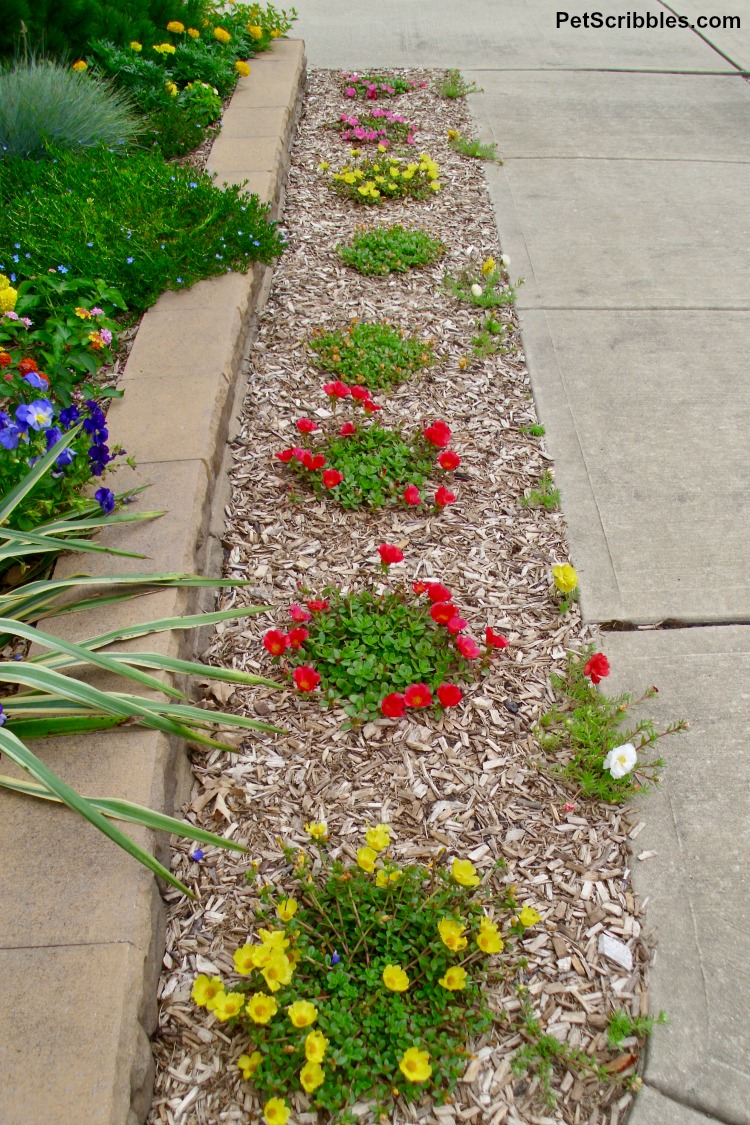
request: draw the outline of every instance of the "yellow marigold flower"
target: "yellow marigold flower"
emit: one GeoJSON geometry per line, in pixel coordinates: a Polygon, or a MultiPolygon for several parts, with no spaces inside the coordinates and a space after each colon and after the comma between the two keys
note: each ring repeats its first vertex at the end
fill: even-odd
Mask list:
{"type": "Polygon", "coordinates": [[[569,564],[559,564],[552,567],[552,572],[554,583],[558,590],[565,594],[570,593],[575,590],[578,585],[578,577],[574,568],[569,564]]]}
{"type": "Polygon", "coordinates": [[[289,960],[283,952],[274,952],[269,958],[262,970],[262,975],[268,988],[273,992],[278,991],[282,986],[290,983],[293,975],[293,966],[289,960]]]}
{"type": "Polygon", "coordinates": [[[299,1028],[303,1028],[311,1025],[317,1020],[318,1012],[317,1008],[310,1002],[305,1000],[298,1000],[286,1008],[290,1019],[294,1027],[299,1028]]]}
{"type": "Polygon", "coordinates": [[[213,32],[214,38],[221,43],[228,43],[231,39],[231,33],[220,27],[216,27],[213,32]]]}
{"type": "Polygon", "coordinates": [[[427,1081],[432,1073],[432,1069],[429,1062],[429,1055],[427,1051],[420,1051],[416,1046],[407,1049],[399,1063],[399,1068],[409,1081],[417,1083],[427,1081]]]}
{"type": "Polygon", "coordinates": [[[176,84],[170,80],[165,83],[165,87],[168,93],[172,96],[177,96],[178,92],[178,88],[176,84]]]}
{"type": "Polygon", "coordinates": [[[302,959],[302,953],[298,950],[289,950],[286,955],[294,970],[302,959]]]}
{"type": "Polygon", "coordinates": [[[463,936],[467,926],[461,922],[448,918],[442,918],[438,924],[438,928],[441,940],[445,946],[454,952],[464,949],[468,943],[467,938],[463,936]]]}
{"type": "Polygon", "coordinates": [[[256,25],[248,24],[247,26],[247,30],[250,35],[253,39],[259,40],[263,38],[263,31],[261,27],[256,25]]]}
{"type": "Polygon", "coordinates": [[[267,1125],[286,1125],[291,1112],[284,1099],[273,1097],[264,1105],[264,1119],[267,1125]]]}
{"type": "Polygon", "coordinates": [[[288,922],[296,914],[298,907],[298,903],[292,898],[288,898],[281,901],[277,906],[277,916],[284,922],[288,922]]]}
{"type": "Polygon", "coordinates": [[[256,967],[255,960],[255,947],[250,944],[245,944],[234,952],[233,959],[235,970],[239,975],[247,975],[256,967]]]}
{"type": "Polygon", "coordinates": [[[321,1063],[325,1055],[329,1042],[320,1030],[314,1030],[309,1033],[305,1040],[305,1057],[308,1062],[317,1063],[321,1063]]]}
{"type": "Polygon", "coordinates": [[[158,53],[163,54],[173,54],[176,50],[175,46],[170,43],[163,43],[159,44],[153,45],[152,49],[158,53]]]}
{"type": "Polygon", "coordinates": [[[131,50],[138,52],[142,51],[142,44],[137,41],[131,41],[129,45],[131,50]]]}
{"type": "Polygon", "coordinates": [[[186,27],[179,21],[174,20],[169,22],[166,26],[167,30],[172,33],[179,34],[184,33],[186,27]]]}
{"type": "Polygon", "coordinates": [[[541,916],[536,910],[536,909],[526,904],[520,911],[518,917],[520,923],[525,927],[532,927],[541,921],[541,916]]]}
{"type": "Polygon", "coordinates": [[[497,925],[485,917],[481,919],[480,928],[480,932],[476,939],[477,946],[484,952],[488,954],[500,953],[504,947],[504,943],[499,933],[497,925]]]}
{"type": "Polygon", "coordinates": [[[289,945],[289,940],[283,930],[269,930],[260,928],[258,932],[263,945],[279,951],[283,951],[287,949],[289,945]]]}
{"type": "Polygon", "coordinates": [[[200,32],[197,28],[189,27],[187,29],[187,34],[193,39],[198,39],[200,36],[200,32]]]}
{"type": "Polygon", "coordinates": [[[303,826],[307,834],[314,840],[321,841],[327,839],[328,835],[327,825],[323,822],[311,822],[303,826]]]}
{"type": "Polygon", "coordinates": [[[10,283],[8,279],[4,274],[0,273],[0,290],[6,289],[10,287],[10,283]]]}
{"type": "Polygon", "coordinates": [[[472,887],[480,884],[480,878],[473,864],[468,860],[464,860],[454,859],[451,869],[451,875],[454,881],[463,886],[468,887],[472,887]]]}
{"type": "MultiPolygon", "coordinates": [[[[357,854],[357,864],[363,870],[368,873],[372,873],[375,868],[375,863],[377,859],[377,853],[372,847],[366,846],[358,849],[357,854]]],[[[360,188],[357,190],[361,191],[364,189],[360,188]]]]}
{"type": "Polygon", "coordinates": [[[78,72],[82,72],[88,69],[88,64],[83,60],[80,59],[72,64],[72,69],[78,72]]]}
{"type": "Polygon", "coordinates": [[[368,846],[377,851],[383,850],[389,846],[391,838],[390,829],[387,824],[380,823],[373,828],[368,826],[365,835],[366,842],[368,846]]]}
{"type": "Polygon", "coordinates": [[[239,60],[235,62],[235,69],[241,77],[246,77],[250,75],[251,69],[249,65],[243,61],[239,60]]]}
{"type": "Polygon", "coordinates": [[[457,991],[465,988],[467,980],[467,974],[464,968],[458,966],[448,967],[443,977],[439,979],[438,983],[443,987],[451,991],[457,991]]]}
{"type": "Polygon", "coordinates": [[[388,965],[383,969],[382,978],[385,987],[392,991],[401,992],[408,990],[410,982],[408,975],[402,968],[392,965],[388,965]]]}
{"type": "Polygon", "coordinates": [[[496,266],[494,258],[490,256],[483,263],[481,267],[481,272],[483,275],[487,275],[491,273],[495,270],[496,266]]]}
{"type": "Polygon", "coordinates": [[[246,1080],[250,1080],[262,1062],[262,1057],[259,1051],[255,1050],[250,1055],[244,1054],[237,1059],[237,1064],[242,1076],[246,1080]]]}
{"type": "Polygon", "coordinates": [[[223,984],[221,978],[217,977],[209,979],[205,974],[199,974],[196,978],[193,985],[191,995],[194,1002],[198,1007],[207,1007],[223,989],[223,984]]]}
{"type": "Polygon", "coordinates": [[[266,1024],[275,1015],[278,1010],[278,1006],[276,1000],[271,996],[260,992],[256,993],[247,1000],[246,1009],[253,1022],[257,1024],[266,1024]]]}
{"type": "Polygon", "coordinates": [[[245,1004],[245,994],[240,992],[230,992],[217,996],[213,1010],[215,1015],[220,1021],[224,1022],[237,1015],[241,1012],[245,1004]]]}
{"type": "Polygon", "coordinates": [[[325,1077],[325,1073],[319,1063],[307,1061],[300,1072],[300,1081],[303,1088],[307,1093],[311,1093],[323,1083],[325,1077]]]}

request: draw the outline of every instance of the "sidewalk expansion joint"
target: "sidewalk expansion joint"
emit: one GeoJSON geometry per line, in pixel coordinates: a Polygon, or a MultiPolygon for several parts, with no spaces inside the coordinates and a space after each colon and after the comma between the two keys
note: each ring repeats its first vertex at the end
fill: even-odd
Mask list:
{"type": "Polygon", "coordinates": [[[703,70],[630,68],[622,67],[559,67],[548,66],[544,67],[470,67],[470,74],[537,73],[555,74],[562,73],[569,73],[638,74],[658,76],[663,75],[679,75],[714,78],[718,77],[739,78],[750,78],[750,71],[739,68],[725,71],[703,70]]]}
{"type": "MultiPolygon", "coordinates": [[[[701,39],[718,55],[733,66],[741,73],[747,73],[742,66],[722,50],[704,34],[702,30],[691,25],[690,30],[701,39]]],[[[674,15],[679,16],[685,13],[679,12],[664,0],[658,0],[662,7],[674,15]]]]}
{"type": "Polygon", "coordinates": [[[706,1109],[705,1107],[691,1101],[676,1097],[670,1092],[660,1087],[658,1084],[645,1080],[644,1085],[648,1086],[666,1099],[678,1105],[702,1115],[709,1121],[716,1122],[720,1125],[745,1125],[739,1118],[729,1118],[721,1116],[717,1116],[713,1110],[706,1109]]]}
{"type": "Polygon", "coordinates": [[[601,632],[654,631],[665,631],[672,630],[733,627],[750,625],[750,617],[743,618],[725,618],[703,621],[688,621],[677,618],[666,618],[660,621],[650,622],[635,622],[618,619],[613,619],[600,622],[589,620],[586,624],[595,625],[601,632]]]}

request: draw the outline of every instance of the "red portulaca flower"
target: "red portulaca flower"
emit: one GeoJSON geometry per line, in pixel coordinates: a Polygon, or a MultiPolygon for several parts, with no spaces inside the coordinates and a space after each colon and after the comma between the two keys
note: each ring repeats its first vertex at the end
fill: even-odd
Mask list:
{"type": "Polygon", "coordinates": [[[494,648],[501,649],[508,646],[508,640],[502,635],[494,632],[491,627],[487,627],[485,633],[485,642],[488,648],[494,648]]]}
{"type": "Polygon", "coordinates": [[[297,650],[302,646],[309,635],[309,631],[303,627],[298,627],[294,629],[291,629],[287,635],[287,641],[290,647],[297,650]]]}
{"type": "Polygon", "coordinates": [[[442,508],[454,502],[456,498],[455,494],[447,489],[443,486],[439,486],[436,491],[435,496],[435,502],[438,507],[442,508]]]}
{"type": "Polygon", "coordinates": [[[295,452],[293,448],[289,448],[274,454],[275,458],[285,464],[290,462],[295,456],[295,452]]]}
{"type": "Polygon", "coordinates": [[[363,402],[371,398],[371,392],[366,388],[359,385],[356,385],[351,388],[351,394],[354,400],[363,402]]]}
{"type": "Polygon", "coordinates": [[[289,609],[290,615],[295,622],[301,623],[311,620],[312,614],[303,609],[299,604],[292,604],[289,609]]]}
{"type": "Polygon", "coordinates": [[[325,463],[326,459],[324,455],[320,454],[313,455],[309,450],[305,450],[302,455],[301,462],[305,468],[311,471],[316,471],[322,468],[325,463]]]}
{"type": "Polygon", "coordinates": [[[406,489],[403,495],[403,498],[406,503],[410,505],[419,505],[421,502],[421,497],[418,488],[414,485],[410,485],[406,489]]]}
{"type": "Polygon", "coordinates": [[[412,587],[415,594],[420,595],[427,591],[428,587],[427,583],[423,581],[416,581],[412,583],[412,587]]]}
{"type": "Polygon", "coordinates": [[[339,436],[349,436],[353,435],[356,431],[356,426],[350,422],[345,422],[341,427],[339,431],[339,436]]]}
{"type": "Polygon", "coordinates": [[[283,654],[289,643],[287,636],[277,629],[271,629],[264,634],[263,644],[267,651],[274,656],[279,656],[283,654]]]}
{"type": "Polygon", "coordinates": [[[463,692],[458,686],[446,683],[443,683],[437,689],[438,699],[443,707],[452,707],[460,703],[463,697],[463,692]]]}
{"type": "Polygon", "coordinates": [[[381,705],[381,711],[384,716],[392,718],[398,718],[404,715],[406,706],[404,694],[396,693],[391,693],[382,700],[381,705]]]}
{"type": "Polygon", "coordinates": [[[316,670],[309,666],[301,666],[294,669],[293,677],[296,687],[302,692],[310,692],[314,691],[320,681],[320,675],[316,670]]]}
{"type": "Polygon", "coordinates": [[[433,702],[432,694],[428,686],[422,683],[418,683],[409,686],[404,693],[404,701],[407,707],[415,708],[423,708],[428,706],[433,702]]]}
{"type": "Polygon", "coordinates": [[[331,383],[327,383],[323,385],[323,390],[328,397],[343,398],[347,397],[351,394],[351,390],[346,384],[339,380],[331,383]]]}
{"type": "Polygon", "coordinates": [[[329,602],[327,598],[323,600],[310,600],[306,603],[309,610],[313,613],[321,612],[327,610],[329,607],[329,602]]]}
{"type": "Polygon", "coordinates": [[[585,666],[584,671],[585,675],[589,676],[593,684],[597,684],[604,678],[610,675],[610,665],[607,657],[601,653],[594,653],[585,666]]]}
{"type": "Polygon", "coordinates": [[[437,420],[424,430],[424,436],[433,444],[439,448],[445,448],[449,443],[451,435],[451,429],[444,421],[437,420]]]}
{"type": "Polygon", "coordinates": [[[323,473],[322,478],[324,486],[328,488],[334,488],[344,479],[344,475],[340,471],[329,469],[323,473]]]}
{"type": "Polygon", "coordinates": [[[452,596],[450,591],[443,585],[437,582],[428,583],[426,588],[430,601],[435,602],[450,601],[452,596]]]}
{"type": "Polygon", "coordinates": [[[447,625],[453,618],[457,616],[456,608],[451,602],[436,602],[431,606],[430,613],[433,620],[438,624],[447,625]]]}
{"type": "Polygon", "coordinates": [[[388,544],[383,544],[378,547],[379,554],[382,563],[386,566],[403,561],[404,557],[403,552],[395,546],[388,544]]]}
{"type": "Polygon", "coordinates": [[[310,419],[304,417],[297,420],[295,424],[300,433],[307,434],[314,432],[319,428],[317,423],[310,419]]]}
{"type": "Polygon", "coordinates": [[[438,456],[438,462],[445,471],[453,471],[460,465],[461,461],[460,457],[454,452],[450,450],[446,450],[438,456]]]}
{"type": "Polygon", "coordinates": [[[461,654],[467,659],[476,659],[480,654],[480,650],[477,644],[471,637],[459,636],[456,641],[456,646],[461,654]]]}
{"type": "Polygon", "coordinates": [[[369,398],[364,401],[364,408],[367,413],[373,413],[378,412],[382,410],[382,405],[376,403],[369,398]]]}
{"type": "Polygon", "coordinates": [[[446,623],[446,627],[449,632],[455,635],[461,632],[467,625],[467,621],[459,616],[456,615],[446,623]]]}

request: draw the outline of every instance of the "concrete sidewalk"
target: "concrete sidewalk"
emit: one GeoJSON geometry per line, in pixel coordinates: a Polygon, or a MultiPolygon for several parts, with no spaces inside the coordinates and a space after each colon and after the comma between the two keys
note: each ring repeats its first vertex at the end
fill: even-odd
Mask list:
{"type": "MultiPolygon", "coordinates": [[[[581,577],[584,615],[589,622],[652,626],[602,637],[613,667],[612,691],[658,684],[657,718],[688,718],[692,731],[665,748],[669,764],[663,789],[642,801],[638,850],[657,853],[644,863],[634,860],[636,889],[650,896],[648,918],[660,941],[651,980],[652,1009],[668,1011],[672,1025],[655,1036],[645,1069],[646,1090],[636,1103],[629,1125],[693,1125],[709,1119],[740,1125],[750,1122],[750,1034],[744,1014],[750,1009],[750,904],[744,871],[750,851],[750,755],[746,739],[750,698],[750,519],[750,386],[746,373],[750,326],[750,83],[750,0],[732,0],[725,13],[741,17],[741,29],[556,29],[557,5],[548,0],[467,0],[459,6],[442,0],[298,0],[299,25],[311,65],[329,67],[457,66],[485,90],[469,99],[482,139],[495,140],[506,164],[487,168],[503,250],[512,258],[512,275],[525,277],[518,306],[532,383],[562,492],[572,557],[581,577]]],[[[716,15],[716,3],[673,0],[637,7],[606,0],[591,7],[604,14],[716,15]]]]}

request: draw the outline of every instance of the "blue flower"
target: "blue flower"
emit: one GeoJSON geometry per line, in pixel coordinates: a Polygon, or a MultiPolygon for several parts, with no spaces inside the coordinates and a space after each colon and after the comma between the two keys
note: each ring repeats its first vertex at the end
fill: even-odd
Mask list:
{"type": "Polygon", "coordinates": [[[0,703],[0,726],[4,725],[7,719],[7,715],[4,711],[3,707],[0,703]]]}
{"type": "Polygon", "coordinates": [[[47,449],[51,449],[62,436],[61,430],[55,426],[51,426],[45,433],[45,437],[47,449]]]}
{"type": "Polygon", "coordinates": [[[67,429],[71,425],[76,423],[80,416],[80,413],[78,409],[74,404],[61,411],[59,418],[60,424],[67,429]]]}
{"type": "Polygon", "coordinates": [[[51,425],[54,415],[54,407],[47,399],[36,400],[30,404],[22,404],[17,407],[15,414],[17,422],[22,429],[32,428],[36,430],[46,429],[51,425]]]}
{"type": "Polygon", "coordinates": [[[49,381],[43,378],[35,371],[31,371],[22,376],[23,381],[26,381],[33,389],[40,390],[47,390],[49,386],[49,381]]]}
{"type": "Polygon", "coordinates": [[[66,447],[59,455],[56,460],[56,464],[59,468],[64,469],[70,465],[77,454],[76,451],[66,447]]]}
{"type": "Polygon", "coordinates": [[[176,280],[177,283],[181,285],[184,284],[183,280],[181,277],[177,277],[176,280]]]}
{"type": "Polygon", "coordinates": [[[197,182],[189,182],[188,186],[191,188],[197,188],[198,185],[197,182]]]}
{"type": "Polygon", "coordinates": [[[17,254],[13,254],[12,256],[12,260],[17,263],[19,262],[19,255],[17,254]]]}
{"type": "Polygon", "coordinates": [[[100,476],[103,472],[105,467],[112,459],[108,446],[104,444],[98,443],[93,445],[89,448],[88,453],[90,464],[90,471],[93,476],[100,476]]]}
{"type": "Polygon", "coordinates": [[[335,951],[331,956],[330,960],[331,966],[338,964],[342,958],[338,953],[339,952],[335,951]]]}
{"type": "Polygon", "coordinates": [[[131,256],[126,259],[127,264],[132,264],[134,260],[135,259],[131,256]]]}
{"type": "Polygon", "coordinates": [[[104,515],[108,515],[114,510],[115,504],[115,497],[112,491],[104,487],[102,487],[95,492],[94,497],[99,503],[104,515]]]}
{"type": "Polygon", "coordinates": [[[58,265],[57,270],[59,272],[64,275],[65,273],[66,275],[69,271],[68,267],[66,267],[62,265],[58,265]]]}
{"type": "Polygon", "coordinates": [[[190,858],[195,862],[199,862],[204,859],[205,854],[203,850],[199,848],[195,848],[190,854],[190,858]]]}
{"type": "Polygon", "coordinates": [[[0,429],[0,446],[7,450],[12,450],[17,448],[22,430],[15,425],[11,425],[0,429]]]}
{"type": "Polygon", "coordinates": [[[95,244],[92,242],[87,242],[87,247],[91,248],[95,244]]]}

